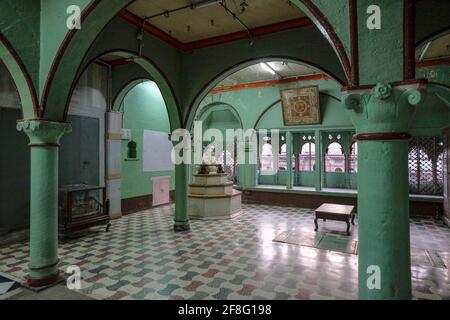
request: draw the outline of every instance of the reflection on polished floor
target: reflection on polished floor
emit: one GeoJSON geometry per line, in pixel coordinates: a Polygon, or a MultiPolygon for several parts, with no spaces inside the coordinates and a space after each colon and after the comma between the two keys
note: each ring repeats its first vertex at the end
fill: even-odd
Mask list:
{"type": "MultiPolygon", "coordinates": [[[[317,236],[313,231],[313,211],[306,209],[245,205],[243,214],[232,220],[212,221],[192,220],[190,232],[176,233],[172,232],[173,206],[166,206],[130,215],[114,222],[109,233],[101,231],[61,244],[60,249],[61,266],[63,270],[69,265],[79,265],[82,271],[82,293],[98,299],[357,299],[357,254],[339,252],[342,244],[357,240],[357,224],[353,229],[350,238],[345,235],[345,224],[329,221],[322,224],[317,236]],[[288,231],[303,234],[306,238],[327,235],[328,240],[318,247],[282,243],[273,241],[278,235],[288,231]]],[[[415,299],[450,299],[450,281],[448,268],[450,260],[450,230],[442,225],[440,220],[411,220],[413,295],[415,299]]],[[[0,248],[0,271],[24,279],[28,260],[28,247],[25,242],[0,248]]]]}

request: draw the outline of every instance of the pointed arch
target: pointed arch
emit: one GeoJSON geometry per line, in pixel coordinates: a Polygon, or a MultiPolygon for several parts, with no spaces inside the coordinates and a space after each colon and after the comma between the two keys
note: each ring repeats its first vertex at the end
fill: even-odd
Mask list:
{"type": "Polygon", "coordinates": [[[242,61],[235,65],[222,71],[222,72],[218,74],[207,83],[203,87],[196,95],[192,101],[187,111],[184,127],[188,129],[192,127],[194,118],[201,103],[211,90],[219,84],[223,80],[234,73],[252,65],[263,62],[269,62],[275,60],[279,60],[294,63],[307,65],[316,68],[324,73],[328,75],[340,84],[344,86],[344,82],[342,81],[331,72],[311,62],[299,59],[300,58],[281,56],[269,56],[271,57],[258,58],[242,61]]]}
{"type": "Polygon", "coordinates": [[[30,119],[38,118],[39,113],[39,104],[35,88],[32,80],[27,70],[19,56],[7,38],[0,32],[0,59],[6,67],[15,83],[20,99],[23,118],[30,119]]]}
{"type": "Polygon", "coordinates": [[[155,82],[160,90],[165,102],[169,117],[170,123],[172,129],[180,128],[182,122],[179,101],[171,84],[162,70],[149,58],[145,56],[137,57],[138,53],[130,50],[120,49],[103,52],[91,59],[89,63],[86,63],[83,69],[78,73],[78,77],[74,80],[71,86],[70,93],[66,99],[64,111],[64,118],[67,116],[70,100],[72,94],[78,81],[86,69],[93,63],[101,57],[108,54],[113,54],[121,57],[125,59],[129,59],[130,63],[134,63],[138,65],[147,73],[147,77],[140,77],[131,79],[113,98],[113,109],[115,110],[120,105],[120,101],[133,86],[133,84],[144,79],[150,80],[155,82]]]}

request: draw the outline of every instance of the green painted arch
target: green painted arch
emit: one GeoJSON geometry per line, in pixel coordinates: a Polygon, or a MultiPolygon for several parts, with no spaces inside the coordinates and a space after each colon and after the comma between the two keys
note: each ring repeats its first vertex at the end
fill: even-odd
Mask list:
{"type": "Polygon", "coordinates": [[[282,101],[279,99],[269,105],[265,110],[261,113],[253,126],[253,127],[256,131],[260,122],[269,111],[274,107],[278,105],[282,101]]]}
{"type": "MultiPolygon", "coordinates": [[[[181,113],[178,100],[175,94],[175,92],[170,82],[161,70],[148,58],[144,56],[138,57],[136,52],[120,49],[122,50],[113,50],[104,52],[93,58],[89,63],[85,64],[85,69],[95,61],[106,54],[113,54],[121,57],[125,59],[130,59],[135,64],[139,66],[147,74],[146,78],[140,75],[136,78],[130,77],[129,83],[126,83],[125,87],[120,90],[113,99],[113,107],[115,111],[119,100],[124,98],[121,96],[127,92],[128,86],[132,86],[133,82],[145,79],[153,81],[156,83],[164,99],[169,117],[171,127],[173,130],[181,127],[181,113]]],[[[69,105],[69,99],[67,99],[64,113],[66,117],[69,105]]],[[[78,80],[77,78],[72,85],[71,93],[73,91],[78,80]]],[[[84,72],[80,72],[78,77],[79,79],[84,72]]]]}
{"type": "Polygon", "coordinates": [[[32,80],[24,65],[13,47],[4,35],[0,32],[0,59],[6,67],[10,74],[14,82],[20,98],[23,119],[33,119],[38,117],[39,107],[37,96],[32,80]]]}
{"type": "MultiPolygon", "coordinates": [[[[156,82],[151,78],[149,77],[137,77],[139,78],[132,79],[127,82],[117,93],[113,99],[113,105],[112,103],[113,110],[119,112],[124,111],[122,107],[125,99],[129,92],[133,89],[138,85],[148,81],[156,82]]],[[[174,127],[174,125],[179,125],[179,121],[174,123],[173,122],[169,113],[169,109],[167,104],[165,103],[166,110],[169,116],[169,122],[171,131],[172,131],[179,127],[174,127]]],[[[159,86],[158,87],[160,90],[159,86]]]]}
{"type": "Polygon", "coordinates": [[[203,87],[196,95],[187,112],[187,117],[185,121],[184,127],[188,129],[188,130],[192,129],[194,118],[201,103],[212,89],[218,85],[224,79],[238,71],[250,66],[263,62],[267,62],[276,60],[279,61],[284,61],[292,63],[301,64],[315,68],[330,76],[333,79],[341,85],[345,85],[342,81],[330,72],[317,65],[313,63],[295,58],[283,56],[271,56],[267,57],[245,60],[223,71],[217,75],[211,80],[206,84],[203,87]]]}
{"type": "Polygon", "coordinates": [[[151,78],[147,77],[137,77],[126,82],[113,98],[113,103],[112,107],[114,112],[115,111],[119,112],[122,110],[123,102],[125,98],[132,89],[137,85],[147,81],[153,81],[151,78]]]}
{"type": "MultiPolygon", "coordinates": [[[[92,45],[101,32],[112,19],[123,9],[135,1],[133,0],[110,0],[106,1],[96,0],[92,0],[86,7],[83,12],[82,21],[82,28],[73,32],[69,32],[59,48],[48,74],[41,96],[41,116],[46,119],[53,120],[64,120],[64,106],[69,98],[74,77],[92,45]]],[[[345,71],[347,78],[349,77],[349,68],[348,57],[340,39],[337,35],[325,14],[320,11],[324,5],[310,0],[297,0],[292,2],[306,13],[305,14],[315,22],[319,29],[325,36],[337,53],[340,60],[345,71]]]]}
{"type": "Polygon", "coordinates": [[[304,12],[306,16],[312,20],[324,37],[331,45],[339,59],[346,75],[347,81],[350,84],[351,72],[352,67],[349,58],[350,54],[350,29],[349,22],[350,18],[349,9],[349,0],[336,0],[332,1],[326,0],[290,0],[292,4],[296,5],[298,7],[304,12]],[[347,17],[341,15],[341,11],[348,13],[347,17]]]}
{"type": "Polygon", "coordinates": [[[110,0],[106,1],[92,0],[83,12],[81,29],[68,32],[65,38],[59,47],[58,51],[47,76],[41,97],[41,117],[48,120],[60,121],[65,119],[65,107],[69,98],[73,83],[78,70],[91,46],[100,33],[115,16],[124,8],[130,4],[135,0],[110,0]]]}
{"type": "Polygon", "coordinates": [[[231,112],[231,113],[236,119],[239,124],[240,128],[243,129],[243,123],[238,111],[231,104],[224,102],[213,102],[204,106],[196,117],[197,120],[205,120],[212,112],[217,111],[221,111],[225,110],[231,112]]]}

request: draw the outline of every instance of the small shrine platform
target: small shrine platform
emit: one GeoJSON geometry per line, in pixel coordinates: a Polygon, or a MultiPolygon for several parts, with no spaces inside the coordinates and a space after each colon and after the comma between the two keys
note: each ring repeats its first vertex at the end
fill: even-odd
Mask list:
{"type": "Polygon", "coordinates": [[[203,174],[197,173],[193,175],[193,183],[189,184],[188,203],[189,218],[206,219],[229,219],[241,214],[241,205],[242,201],[241,197],[241,193],[233,188],[233,182],[229,181],[226,173],[209,173],[203,174]]]}

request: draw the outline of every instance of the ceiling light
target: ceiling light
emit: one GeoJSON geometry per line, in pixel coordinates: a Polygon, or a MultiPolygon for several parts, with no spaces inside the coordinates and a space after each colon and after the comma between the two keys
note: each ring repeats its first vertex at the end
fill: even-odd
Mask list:
{"type": "Polygon", "coordinates": [[[275,63],[276,62],[268,62],[267,65],[274,71],[279,71],[279,69],[275,63]]]}
{"type": "Polygon", "coordinates": [[[221,0],[203,0],[205,1],[200,1],[196,3],[192,3],[191,5],[192,9],[198,9],[206,7],[217,4],[223,1],[221,0]]]}
{"type": "Polygon", "coordinates": [[[276,75],[275,71],[268,65],[266,64],[268,63],[262,62],[261,61],[260,66],[263,70],[272,74],[272,75],[276,75]]]}

